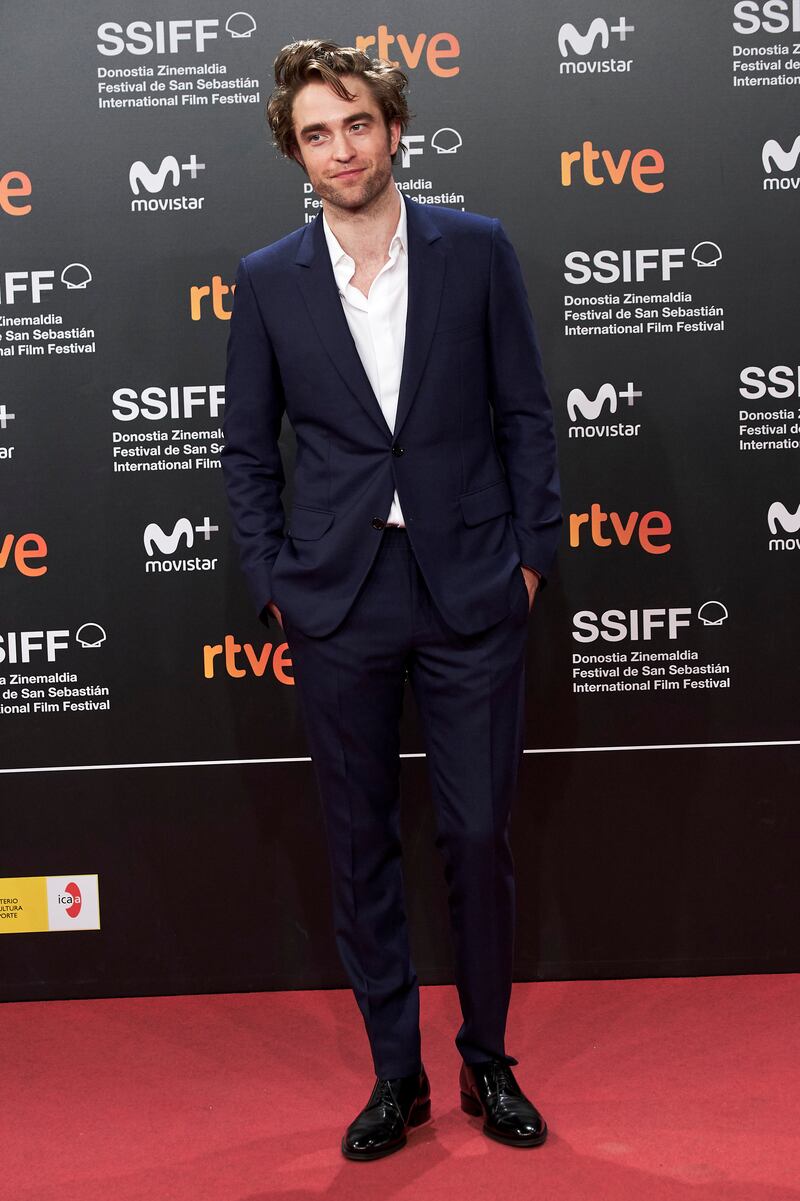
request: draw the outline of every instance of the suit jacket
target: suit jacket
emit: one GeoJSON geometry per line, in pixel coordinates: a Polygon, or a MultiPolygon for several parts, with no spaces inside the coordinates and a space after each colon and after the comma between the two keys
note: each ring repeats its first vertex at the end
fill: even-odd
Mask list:
{"type": "Polygon", "coordinates": [[[446,622],[463,635],[475,633],[502,619],[509,611],[520,563],[538,569],[545,586],[563,524],[553,418],[534,325],[518,259],[499,220],[401,198],[407,209],[409,307],[395,429],[391,432],[364,370],[343,312],[320,218],[239,260],[228,341],[222,470],[242,566],[256,611],[268,625],[270,599],[310,636],[328,635],[343,620],[370,568],[396,487],[411,545],[429,589],[446,622]],[[284,411],[296,434],[296,457],[288,528],[281,497],[285,479],[278,443],[284,411]]]}

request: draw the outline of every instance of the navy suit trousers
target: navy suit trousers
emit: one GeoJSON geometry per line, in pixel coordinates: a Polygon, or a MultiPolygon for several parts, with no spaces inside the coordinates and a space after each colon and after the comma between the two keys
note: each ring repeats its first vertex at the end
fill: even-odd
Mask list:
{"type": "Polygon", "coordinates": [[[399,812],[399,730],[406,677],[411,684],[421,719],[437,828],[436,845],[443,857],[455,961],[455,974],[463,1021],[454,1042],[468,1064],[495,1057],[517,1063],[505,1050],[505,1028],[511,993],[515,918],[514,866],[509,843],[510,814],[522,754],[525,656],[530,601],[519,564],[508,584],[512,602],[506,618],[468,637],[446,626],[431,598],[405,530],[386,527],[374,562],[348,614],[333,633],[312,638],[293,626],[291,613],[282,613],[299,700],[323,810],[331,872],[335,941],[366,1027],[376,1075],[391,1078],[418,1072],[421,1062],[418,979],[410,956],[402,867],[399,812]]]}

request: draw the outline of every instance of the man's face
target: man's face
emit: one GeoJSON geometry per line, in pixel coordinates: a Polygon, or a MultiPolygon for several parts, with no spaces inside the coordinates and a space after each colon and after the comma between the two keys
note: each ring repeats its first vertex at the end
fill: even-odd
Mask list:
{"type": "Polygon", "coordinates": [[[367,83],[352,75],[344,75],[341,80],[354,99],[350,101],[344,100],[322,81],[308,82],[295,96],[293,107],[293,126],[298,149],[295,156],[305,167],[311,184],[319,196],[337,206],[351,210],[363,208],[389,184],[392,172],[391,156],[397,149],[400,137],[400,120],[392,121],[389,129],[367,83]]]}

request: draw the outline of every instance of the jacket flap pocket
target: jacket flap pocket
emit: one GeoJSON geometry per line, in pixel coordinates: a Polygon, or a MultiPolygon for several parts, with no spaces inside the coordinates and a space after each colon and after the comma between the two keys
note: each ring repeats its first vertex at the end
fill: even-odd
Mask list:
{"type": "Polygon", "coordinates": [[[490,518],[498,516],[512,511],[512,506],[510,494],[506,480],[502,479],[495,483],[478,490],[462,494],[459,498],[465,524],[472,526],[490,518]]]}
{"type": "Polygon", "coordinates": [[[334,518],[334,513],[330,511],[293,505],[291,512],[289,527],[287,529],[287,535],[294,538],[311,540],[319,538],[330,526],[334,518]]]}

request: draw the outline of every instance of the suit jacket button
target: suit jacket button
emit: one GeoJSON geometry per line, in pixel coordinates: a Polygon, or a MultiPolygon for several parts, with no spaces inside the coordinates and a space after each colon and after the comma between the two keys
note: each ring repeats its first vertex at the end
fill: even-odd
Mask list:
{"type": "Polygon", "coordinates": [[[374,517],[371,522],[371,524],[374,528],[378,530],[382,530],[385,526],[385,521],[378,517],[374,517]]]}
{"type": "Polygon", "coordinates": [[[392,446],[392,454],[396,457],[400,457],[404,452],[404,448],[398,445],[392,446]]]}

